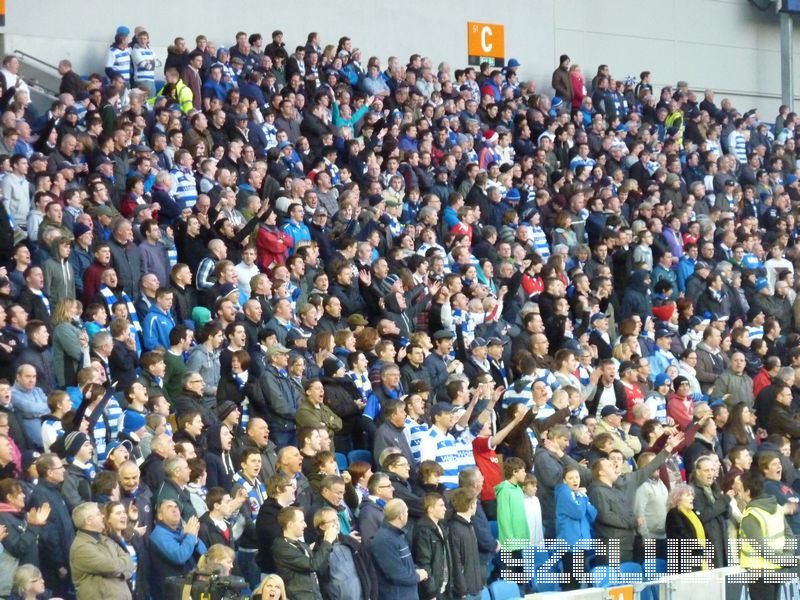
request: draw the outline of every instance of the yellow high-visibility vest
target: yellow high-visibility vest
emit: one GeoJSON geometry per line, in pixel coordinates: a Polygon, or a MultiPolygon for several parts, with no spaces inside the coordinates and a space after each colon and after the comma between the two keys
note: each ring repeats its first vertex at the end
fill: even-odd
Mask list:
{"type": "MultiPolygon", "coordinates": [[[[749,506],[742,513],[742,523],[747,516],[752,517],[759,523],[761,530],[761,541],[764,549],[768,548],[777,553],[782,552],[785,544],[784,525],[784,514],[781,509],[772,514],[760,508],[749,506]]],[[[772,570],[778,570],[782,566],[767,559],[763,556],[764,552],[753,547],[746,538],[744,531],[740,528],[739,534],[741,539],[740,554],[740,566],[747,569],[772,570]]]]}

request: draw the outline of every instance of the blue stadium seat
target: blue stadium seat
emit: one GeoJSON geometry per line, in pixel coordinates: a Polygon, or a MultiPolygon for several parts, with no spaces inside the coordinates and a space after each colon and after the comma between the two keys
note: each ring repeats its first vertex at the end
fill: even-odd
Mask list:
{"type": "Polygon", "coordinates": [[[646,559],[643,564],[644,581],[652,581],[667,575],[667,562],[663,559],[646,559]],[[656,576],[648,576],[648,572],[652,573],[654,571],[656,576]]]}
{"type": "Polygon", "coordinates": [[[490,584],[489,588],[493,600],[521,600],[519,586],[513,582],[502,580],[498,580],[490,584]]]}
{"type": "Polygon", "coordinates": [[[618,570],[609,568],[608,566],[597,566],[591,569],[591,579],[593,587],[612,587],[620,583],[619,574],[618,570]]]}
{"type": "Polygon", "coordinates": [[[492,600],[490,592],[489,592],[488,588],[484,587],[481,591],[481,600],[492,600]]]}
{"type": "Polygon", "coordinates": [[[336,452],[335,455],[337,466],[340,472],[342,472],[346,470],[349,464],[348,459],[346,455],[342,453],[336,452]]]}
{"type": "Polygon", "coordinates": [[[635,581],[640,582],[644,580],[644,575],[642,567],[639,563],[633,562],[625,562],[620,565],[619,570],[621,574],[626,574],[629,576],[627,582],[631,583],[635,581]],[[638,576],[639,577],[633,578],[631,576],[638,576]]]}
{"type": "Polygon", "coordinates": [[[366,450],[359,449],[350,451],[347,456],[348,464],[358,461],[362,461],[367,462],[372,465],[373,463],[372,457],[372,453],[366,450]]]}
{"type": "MultiPolygon", "coordinates": [[[[668,574],[666,560],[662,559],[646,559],[643,564],[644,578],[645,583],[655,581],[668,574]],[[649,570],[651,573],[647,574],[649,570]],[[654,570],[655,574],[652,573],[654,570]]],[[[640,600],[659,600],[659,589],[657,585],[653,585],[642,590],[640,594],[640,600]]]]}

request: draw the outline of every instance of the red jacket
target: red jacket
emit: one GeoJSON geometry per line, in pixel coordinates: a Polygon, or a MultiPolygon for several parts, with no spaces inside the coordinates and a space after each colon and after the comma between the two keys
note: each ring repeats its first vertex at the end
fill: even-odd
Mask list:
{"type": "Polygon", "coordinates": [[[257,262],[262,271],[266,271],[275,265],[284,264],[288,254],[288,250],[293,247],[294,240],[290,235],[276,228],[269,228],[264,225],[259,226],[256,238],[256,244],[258,256],[257,262]]]}
{"type": "Polygon", "coordinates": [[[682,397],[674,393],[668,398],[667,407],[667,413],[676,423],[679,427],[681,431],[685,431],[692,423],[693,417],[694,401],[689,397],[682,397]]]}
{"type": "Polygon", "coordinates": [[[772,378],[764,367],[753,377],[753,396],[757,397],[760,391],[772,383],[772,378]]]}

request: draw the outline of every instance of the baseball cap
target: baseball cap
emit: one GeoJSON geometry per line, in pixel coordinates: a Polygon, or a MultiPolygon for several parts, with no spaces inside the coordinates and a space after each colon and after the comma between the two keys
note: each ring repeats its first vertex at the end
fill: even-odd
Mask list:
{"type": "Polygon", "coordinates": [[[662,329],[658,329],[655,333],[655,339],[659,339],[665,337],[671,337],[675,334],[672,330],[664,328],[660,328],[662,329]]]}
{"type": "Polygon", "coordinates": [[[600,312],[592,315],[589,322],[593,323],[598,320],[608,318],[608,314],[600,312]]]}
{"type": "Polygon", "coordinates": [[[432,406],[431,411],[431,417],[438,415],[446,413],[450,413],[455,412],[456,408],[451,404],[447,402],[438,402],[432,406]]]}
{"type": "Polygon", "coordinates": [[[626,414],[626,411],[618,409],[615,405],[609,405],[602,408],[601,413],[600,412],[601,417],[605,417],[613,415],[618,415],[622,416],[626,414]]]}
{"type": "Polygon", "coordinates": [[[292,343],[300,339],[309,339],[312,335],[297,327],[293,327],[287,334],[286,339],[287,343],[292,343]]]}
{"type": "Polygon", "coordinates": [[[478,337],[477,337],[471,342],[470,347],[471,350],[480,347],[485,347],[489,344],[487,342],[484,338],[478,337]]]}
{"type": "Polygon", "coordinates": [[[491,337],[487,339],[487,346],[499,345],[502,346],[506,344],[503,340],[497,337],[491,337]]]}

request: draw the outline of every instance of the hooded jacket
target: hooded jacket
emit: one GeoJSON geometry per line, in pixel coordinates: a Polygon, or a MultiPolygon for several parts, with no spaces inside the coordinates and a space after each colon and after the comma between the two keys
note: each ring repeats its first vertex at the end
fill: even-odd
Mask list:
{"type": "Polygon", "coordinates": [[[645,282],[649,279],[650,275],[647,271],[640,269],[633,272],[623,295],[620,310],[620,318],[624,319],[634,315],[639,315],[644,323],[647,318],[652,316],[652,305],[649,286],[645,282]]]}
{"type": "Polygon", "coordinates": [[[207,398],[215,398],[214,390],[217,388],[220,380],[220,373],[219,350],[209,352],[203,344],[198,344],[192,349],[186,364],[187,370],[200,373],[205,382],[204,396],[207,398]]]}
{"type": "Polygon", "coordinates": [[[498,538],[501,544],[514,541],[521,541],[525,543],[529,540],[530,535],[524,503],[524,494],[521,486],[511,483],[508,479],[495,486],[497,505],[498,538]]]}
{"type": "Polygon", "coordinates": [[[76,288],[74,272],[71,264],[69,258],[63,259],[58,258],[58,247],[62,237],[57,237],[52,243],[50,247],[51,258],[46,261],[43,266],[44,281],[46,290],[53,310],[62,298],[76,298],[76,288]]]}
{"type": "Polygon", "coordinates": [[[221,444],[221,437],[222,425],[218,423],[211,426],[208,430],[206,435],[207,443],[207,451],[205,457],[207,468],[207,476],[206,487],[209,489],[217,486],[221,487],[230,493],[232,488],[232,478],[236,471],[233,467],[233,460],[229,452],[223,452],[221,444]],[[225,467],[227,462],[228,468],[225,467]]]}

